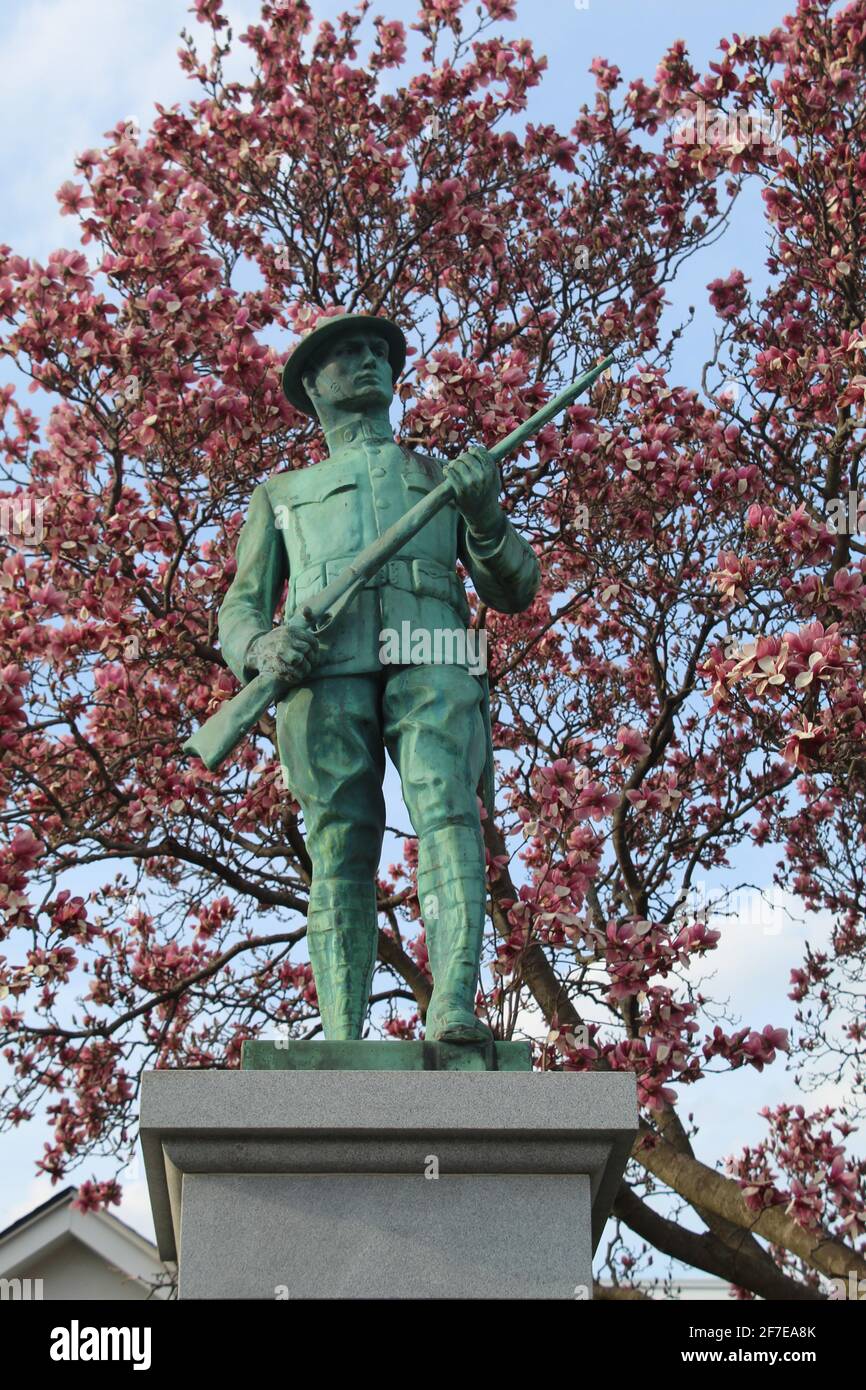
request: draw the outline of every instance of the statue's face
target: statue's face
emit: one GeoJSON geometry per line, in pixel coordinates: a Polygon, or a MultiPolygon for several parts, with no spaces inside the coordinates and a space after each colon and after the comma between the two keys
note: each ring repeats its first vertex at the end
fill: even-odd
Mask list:
{"type": "Polygon", "coordinates": [[[386,339],[373,331],[359,330],[350,332],[326,347],[309,372],[303,374],[304,386],[316,410],[322,405],[337,409],[360,410],[389,405],[393,397],[393,381],[386,339]]]}

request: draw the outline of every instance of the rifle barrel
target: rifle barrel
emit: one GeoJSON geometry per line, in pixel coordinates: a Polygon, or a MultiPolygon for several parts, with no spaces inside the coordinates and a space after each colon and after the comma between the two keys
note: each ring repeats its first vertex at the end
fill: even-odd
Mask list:
{"type": "Polygon", "coordinates": [[[533,436],[553,418],[569,405],[601,374],[608,369],[615,359],[614,354],[610,354],[599,364],[579,378],[512,431],[509,435],[492,447],[490,452],[498,462],[533,436]]]}

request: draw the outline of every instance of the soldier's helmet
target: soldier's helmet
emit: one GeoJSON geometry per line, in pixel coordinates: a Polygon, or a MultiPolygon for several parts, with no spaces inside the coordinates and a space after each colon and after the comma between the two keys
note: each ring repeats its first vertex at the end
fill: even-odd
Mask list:
{"type": "Polygon", "coordinates": [[[303,337],[287,359],[282,372],[282,387],[284,395],[298,410],[315,417],[315,409],[303,385],[302,376],[323,348],[350,331],[366,330],[378,332],[386,341],[393,379],[395,383],[404,369],[406,357],[406,340],[400,328],[390,320],[380,316],[359,314],[347,314],[328,317],[303,337]]]}

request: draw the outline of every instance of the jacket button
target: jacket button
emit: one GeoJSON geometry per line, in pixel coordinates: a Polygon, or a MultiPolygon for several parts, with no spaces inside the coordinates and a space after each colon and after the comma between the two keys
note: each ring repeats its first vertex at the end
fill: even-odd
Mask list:
{"type": "Polygon", "coordinates": [[[384,477],[387,471],[382,467],[377,466],[370,470],[371,476],[376,477],[384,477]]]}

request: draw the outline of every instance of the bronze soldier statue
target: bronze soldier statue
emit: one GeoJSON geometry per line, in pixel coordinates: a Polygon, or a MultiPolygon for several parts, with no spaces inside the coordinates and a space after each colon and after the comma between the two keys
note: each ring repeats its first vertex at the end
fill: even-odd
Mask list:
{"type": "Polygon", "coordinates": [[[429,633],[466,629],[471,615],[455,563],[463,562],[483,603],[500,612],[521,612],[531,603],[540,583],[539,561],[499,508],[500,471],[488,451],[474,447],[446,464],[396,443],[388,415],[395,384],[405,365],[406,343],[400,328],[385,318],[354,314],[329,318],[302,339],[283,368],[283,391],[293,406],[319,419],[330,455],[315,466],[273,476],[255,489],[237,547],[236,573],[219,613],[219,635],[227,664],[243,683],[265,672],[284,680],[289,690],[276,706],[277,743],[286,782],[302,808],[313,871],[306,936],[326,1039],[358,1039],[366,1018],[378,939],[375,885],[386,820],[382,788],[386,747],[399,772],[406,807],[418,840],[418,888],[434,985],[426,1022],[428,1040],[472,1044],[490,1039],[490,1029],[474,1012],[486,905],[485,858],[476,792],[482,769],[492,767],[485,685],[456,643],[447,662],[382,663],[382,632],[429,633]],[[286,580],[288,616],[296,612],[447,475],[456,498],[417,532],[319,636],[302,625],[271,625],[286,580]]]}

